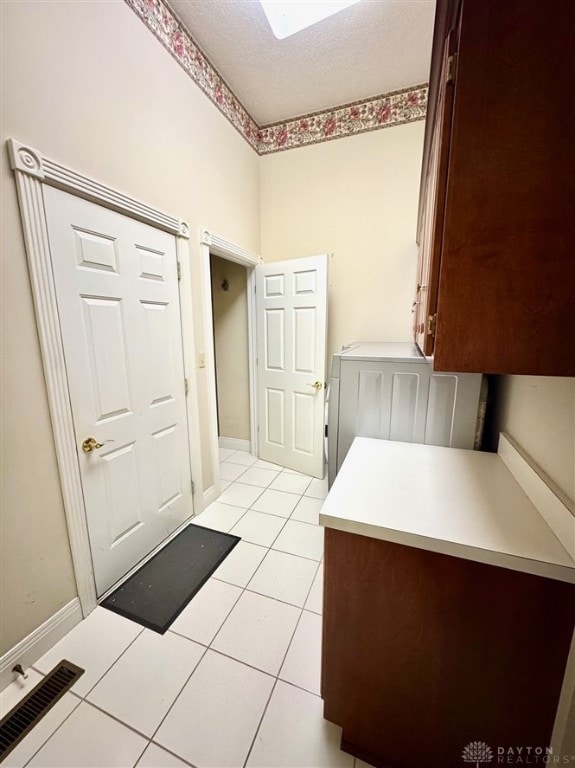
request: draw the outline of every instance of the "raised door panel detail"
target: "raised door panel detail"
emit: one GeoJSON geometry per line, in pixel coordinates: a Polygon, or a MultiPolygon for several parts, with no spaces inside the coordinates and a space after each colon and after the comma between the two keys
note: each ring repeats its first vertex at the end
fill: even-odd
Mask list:
{"type": "Polygon", "coordinates": [[[387,438],[389,433],[389,405],[386,401],[384,389],[386,377],[382,371],[360,370],[358,376],[355,435],[364,437],[381,438],[387,438]]]}
{"type": "Polygon", "coordinates": [[[297,392],[293,393],[293,430],[294,450],[307,454],[313,454],[314,442],[314,425],[315,395],[297,392]]]}
{"type": "Polygon", "coordinates": [[[136,246],[136,250],[140,261],[140,278],[162,282],[166,281],[166,254],[162,252],[140,246],[136,246]]]}
{"type": "Polygon", "coordinates": [[[313,376],[316,368],[315,353],[315,333],[316,311],[314,307],[295,307],[294,312],[294,372],[299,373],[305,373],[313,376]]]}
{"type": "Polygon", "coordinates": [[[416,422],[419,385],[419,378],[418,374],[400,373],[395,373],[392,378],[392,391],[389,439],[397,441],[412,442],[414,437],[416,422]]]}
{"type": "Polygon", "coordinates": [[[285,278],[283,274],[277,274],[273,275],[269,275],[265,276],[265,289],[264,294],[265,298],[283,297],[285,294],[285,278]]]}
{"type": "Polygon", "coordinates": [[[120,299],[81,296],[88,341],[88,353],[91,369],[86,374],[85,386],[91,386],[94,400],[94,419],[97,423],[130,413],[130,391],[128,373],[126,365],[126,349],[122,303],[120,299]]]}
{"type": "Polygon", "coordinates": [[[174,379],[172,370],[171,327],[169,312],[169,305],[164,303],[140,302],[144,311],[147,345],[147,369],[148,405],[155,406],[174,400],[174,379]]]}
{"type": "Polygon", "coordinates": [[[105,516],[108,522],[109,548],[115,547],[131,535],[143,525],[142,514],[142,497],[138,473],[136,443],[130,443],[95,457],[97,461],[102,462],[105,493],[107,508],[105,516]]]}
{"type": "Polygon", "coordinates": [[[265,309],[265,369],[273,371],[285,371],[285,334],[284,321],[285,313],[284,309],[265,309]]]}
{"type": "Polygon", "coordinates": [[[86,514],[97,592],[99,596],[169,534],[192,512],[190,470],[176,260],[176,240],[172,235],[51,187],[43,187],[58,308],[86,514]],[[90,453],[84,453],[79,446],[89,435],[105,445],[90,453]]]}
{"type": "Polygon", "coordinates": [[[156,481],[158,504],[158,511],[165,514],[182,496],[181,482],[179,472],[178,449],[179,445],[177,425],[174,424],[153,434],[154,449],[153,454],[154,463],[153,463],[156,481]]]}
{"type": "Polygon", "coordinates": [[[77,265],[82,268],[118,273],[119,272],[115,238],[100,234],[83,230],[73,226],[75,245],[75,249],[77,265]]]}
{"type": "Polygon", "coordinates": [[[316,270],[307,270],[294,273],[294,292],[296,295],[307,294],[315,294],[317,289],[317,274],[316,270]]]}
{"type": "Polygon", "coordinates": [[[431,377],[429,389],[427,414],[424,443],[432,445],[450,446],[453,428],[454,410],[456,399],[458,381],[456,375],[435,375],[431,377]]]}
{"type": "Polygon", "coordinates": [[[266,388],[266,439],[268,443],[283,447],[285,443],[284,431],[285,417],[285,396],[282,390],[266,388]]]}

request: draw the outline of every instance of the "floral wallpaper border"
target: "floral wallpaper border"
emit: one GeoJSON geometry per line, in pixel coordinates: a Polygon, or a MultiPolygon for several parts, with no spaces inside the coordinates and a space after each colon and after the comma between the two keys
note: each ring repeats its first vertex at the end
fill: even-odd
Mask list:
{"type": "Polygon", "coordinates": [[[125,0],[194,81],[258,154],[262,155],[344,137],[424,119],[426,114],[428,85],[423,84],[260,127],[253,119],[174,14],[162,0],[125,0]]]}
{"type": "Polygon", "coordinates": [[[353,135],[425,119],[428,89],[426,85],[419,85],[374,97],[272,124],[259,128],[259,140],[258,153],[262,155],[353,135]]]}

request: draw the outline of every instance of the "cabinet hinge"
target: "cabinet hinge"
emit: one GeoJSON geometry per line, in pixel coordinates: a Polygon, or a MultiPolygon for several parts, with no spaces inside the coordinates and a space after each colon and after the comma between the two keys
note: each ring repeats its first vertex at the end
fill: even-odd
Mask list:
{"type": "Polygon", "coordinates": [[[428,321],[427,334],[431,336],[435,335],[437,317],[437,313],[430,315],[429,314],[428,321]]]}
{"type": "Polygon", "coordinates": [[[446,77],[446,83],[454,82],[455,78],[456,66],[456,54],[453,54],[448,57],[446,77]]]}
{"type": "Polygon", "coordinates": [[[189,382],[188,378],[185,378],[184,381],[185,395],[187,396],[189,392],[189,382]]]}
{"type": "Polygon", "coordinates": [[[181,281],[182,278],[181,263],[180,261],[177,261],[177,277],[178,281],[181,281]]]}

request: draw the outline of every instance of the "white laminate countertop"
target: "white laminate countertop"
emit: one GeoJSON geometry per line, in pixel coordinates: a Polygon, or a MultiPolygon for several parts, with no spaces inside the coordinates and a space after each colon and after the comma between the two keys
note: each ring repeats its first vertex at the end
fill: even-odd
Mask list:
{"type": "Polygon", "coordinates": [[[323,526],[559,580],[575,583],[575,562],[497,454],[475,451],[357,437],[354,441],[322,508],[319,521],[323,526]]]}

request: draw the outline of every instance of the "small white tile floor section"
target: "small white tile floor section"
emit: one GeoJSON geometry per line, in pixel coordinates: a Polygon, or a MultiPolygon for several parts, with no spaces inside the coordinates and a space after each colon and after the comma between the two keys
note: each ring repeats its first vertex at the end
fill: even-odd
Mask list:
{"type": "Polygon", "coordinates": [[[342,729],[324,720],[320,693],[323,531],[319,526],[319,512],[327,492],[327,483],[259,460],[245,452],[223,450],[221,468],[226,487],[220,498],[193,521],[243,538],[163,636],[99,607],[29,669],[29,680],[12,683],[0,696],[3,715],[63,657],[86,669],[86,673],[10,755],[2,765],[44,768],[116,767],[163,768],[244,768],[369,768],[338,748],[342,729]]]}

